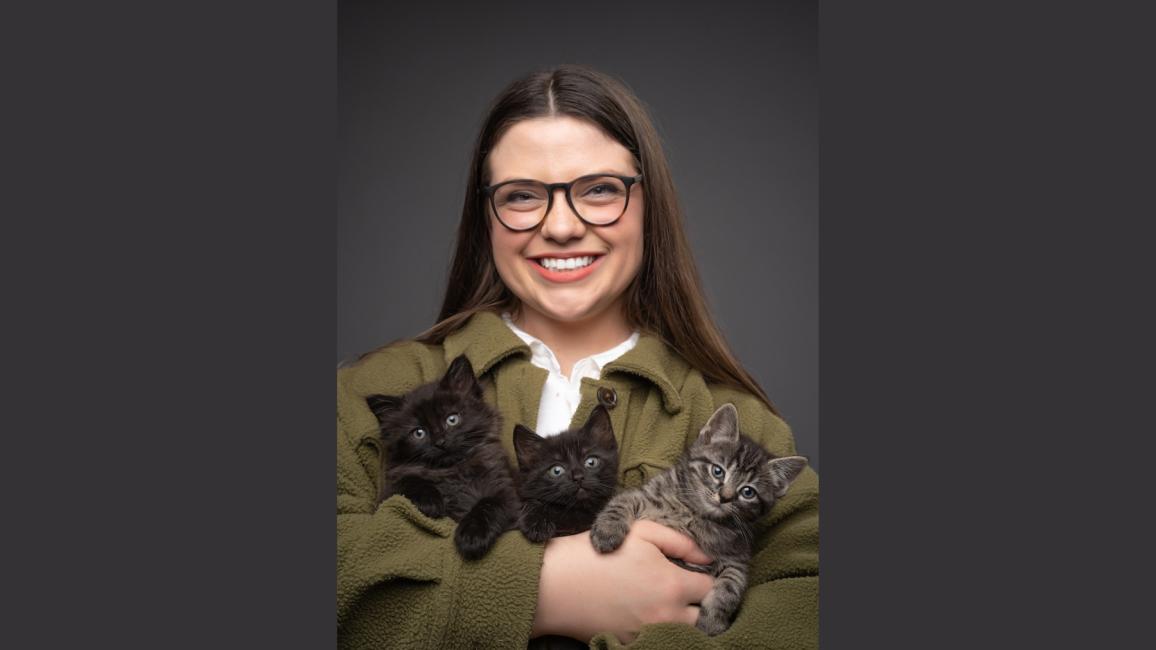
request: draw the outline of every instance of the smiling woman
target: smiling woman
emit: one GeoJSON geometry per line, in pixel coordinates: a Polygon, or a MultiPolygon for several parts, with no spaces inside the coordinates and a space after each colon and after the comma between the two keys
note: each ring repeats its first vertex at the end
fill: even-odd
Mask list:
{"type": "MultiPolygon", "coordinates": [[[[553,191],[567,193],[566,201],[538,201],[536,228],[515,231],[505,226],[500,209],[491,211],[490,229],[494,262],[502,282],[519,300],[515,322],[557,352],[563,333],[553,330],[579,327],[598,336],[582,336],[582,349],[573,350],[574,358],[559,356],[563,374],[569,375],[572,361],[609,348],[630,336],[632,330],[622,306],[624,292],[637,275],[643,256],[643,216],[645,204],[639,184],[633,182],[629,188],[617,178],[619,200],[606,201],[614,215],[606,225],[591,225],[580,214],[563,181],[592,172],[635,178],[638,172],[631,152],[591,123],[567,116],[527,119],[512,126],[493,149],[488,160],[489,175],[496,179],[540,179],[546,183],[564,183],[553,191]],[[639,196],[628,202],[629,192],[639,196]]],[[[606,192],[608,183],[579,183],[580,197],[606,192]]]]}
{"type": "Polygon", "coordinates": [[[664,153],[646,110],[622,83],[587,67],[563,66],[514,81],[493,102],[475,145],[454,256],[438,323],[418,337],[370,353],[338,375],[338,637],[341,647],[414,645],[431,633],[427,646],[524,647],[531,638],[567,637],[602,648],[633,641],[637,647],[815,647],[818,641],[818,477],[810,467],[803,469],[789,492],[751,528],[750,581],[733,622],[703,627],[699,618],[717,584],[709,574],[683,568],[714,561],[684,533],[652,521],[637,521],[613,553],[598,553],[587,531],[533,543],[515,531],[505,533],[482,560],[464,560],[453,552],[454,522],[426,517],[403,496],[374,500],[386,466],[367,395],[404,393],[438,378],[455,358],[464,355],[503,421],[499,438],[512,459],[514,425],[530,426],[546,437],[585,421],[596,408],[607,408],[619,455],[618,486],[635,488],[676,464],[719,407],[731,403],[741,431],[776,458],[796,454],[793,436],[759,385],[734,357],[708,311],[664,153]]]}
{"type": "MultiPolygon", "coordinates": [[[[659,136],[639,99],[620,81],[583,66],[561,66],[552,71],[536,73],[511,83],[493,102],[475,143],[455,252],[437,324],[417,339],[434,345],[462,327],[476,312],[516,312],[517,317],[535,323],[553,353],[572,361],[616,343],[613,331],[592,330],[590,325],[612,323],[620,316],[607,308],[617,296],[609,295],[615,285],[626,285],[617,304],[630,328],[660,336],[707,378],[752,394],[777,416],[778,412],[759,384],[732,354],[710,313],[684,227],[681,207],[659,136]],[[571,255],[597,257],[601,249],[579,250],[572,240],[620,244],[614,239],[628,239],[628,229],[617,227],[632,212],[641,213],[641,260],[637,268],[626,265],[629,255],[617,258],[623,262],[600,276],[599,291],[562,291],[560,286],[522,284],[538,291],[523,295],[505,282],[517,278],[510,257],[529,257],[511,251],[504,261],[497,258],[498,244],[512,228],[500,228],[502,211],[489,191],[509,180],[545,180],[534,175],[550,175],[556,184],[584,174],[639,175],[639,181],[629,184],[625,212],[618,221],[594,228],[590,218],[580,218],[568,191],[564,207],[571,211],[557,219],[548,218],[564,202],[552,200],[557,190],[545,189],[547,213],[536,213],[543,232],[513,242],[535,247],[542,255],[573,246],[571,255]],[[534,295],[540,298],[548,292],[552,303],[562,305],[582,296],[597,303],[584,311],[577,305],[568,316],[543,320],[522,306],[534,295]],[[626,277],[607,277],[629,272],[626,277]]],[[[553,274],[546,279],[560,279],[562,274],[553,274]]]]}

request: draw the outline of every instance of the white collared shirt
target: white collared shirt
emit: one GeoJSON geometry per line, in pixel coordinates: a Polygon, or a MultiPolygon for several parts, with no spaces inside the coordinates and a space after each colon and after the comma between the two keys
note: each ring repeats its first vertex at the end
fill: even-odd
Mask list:
{"type": "Polygon", "coordinates": [[[548,375],[542,391],[535,432],[542,436],[556,435],[568,429],[579,404],[582,378],[600,379],[604,367],[634,347],[639,339],[639,333],[635,332],[626,340],[609,350],[581,359],[574,364],[570,377],[565,376],[554,353],[540,340],[517,327],[508,313],[502,313],[502,319],[510,329],[530,347],[532,355],[530,361],[534,366],[547,370],[548,375]]]}

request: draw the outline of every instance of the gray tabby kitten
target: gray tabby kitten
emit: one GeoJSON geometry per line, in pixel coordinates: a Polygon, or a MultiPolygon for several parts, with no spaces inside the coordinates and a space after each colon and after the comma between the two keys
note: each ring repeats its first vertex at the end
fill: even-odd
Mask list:
{"type": "Polygon", "coordinates": [[[702,601],[696,626],[712,637],[726,630],[738,609],[747,585],[747,570],[752,554],[752,524],[769,511],[777,499],[785,495],[790,485],[807,464],[806,458],[799,456],[776,458],[738,429],[737,411],[732,404],[725,404],[714,413],[700,432],[699,437],[674,465],[639,488],[623,492],[612,499],[596,518],[591,529],[591,543],[600,553],[609,553],[621,545],[634,520],[648,519],[686,533],[715,561],[710,567],[699,567],[678,561],[684,567],[712,574],[716,578],[714,588],[702,601]]]}

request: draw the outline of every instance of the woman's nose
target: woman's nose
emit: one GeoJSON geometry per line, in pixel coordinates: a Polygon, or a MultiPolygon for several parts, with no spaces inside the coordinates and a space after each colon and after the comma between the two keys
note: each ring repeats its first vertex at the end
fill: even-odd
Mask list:
{"type": "Polygon", "coordinates": [[[584,236],[586,225],[574,212],[570,206],[563,188],[557,188],[551,208],[542,223],[541,231],[544,237],[559,242],[563,242],[584,236]]]}

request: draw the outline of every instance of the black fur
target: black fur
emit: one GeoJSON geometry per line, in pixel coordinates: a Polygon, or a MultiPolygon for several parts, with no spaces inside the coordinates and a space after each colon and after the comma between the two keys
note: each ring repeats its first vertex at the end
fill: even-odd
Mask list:
{"type": "Polygon", "coordinates": [[[517,489],[523,507],[517,524],[527,539],[537,544],[555,536],[568,535],[588,530],[598,512],[613,495],[617,484],[618,450],[609,415],[605,407],[598,405],[592,412],[583,426],[544,438],[518,424],[514,431],[514,443],[518,462],[517,489]],[[557,476],[550,470],[560,466],[561,471],[557,476]]]}
{"type": "Polygon", "coordinates": [[[378,418],[385,451],[382,461],[384,478],[379,500],[383,501],[395,494],[406,496],[422,513],[434,518],[447,516],[459,523],[453,539],[461,556],[471,560],[484,556],[502,533],[514,527],[520,509],[508,460],[498,436],[501,424],[500,415],[484,401],[482,390],[465,355],[455,358],[442,379],[419,387],[403,396],[374,395],[367,397],[367,403],[378,418]]]}

